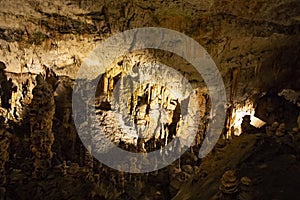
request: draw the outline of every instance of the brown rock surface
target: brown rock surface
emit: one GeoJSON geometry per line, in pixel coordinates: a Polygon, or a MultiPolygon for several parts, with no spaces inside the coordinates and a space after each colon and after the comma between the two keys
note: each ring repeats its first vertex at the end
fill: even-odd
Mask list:
{"type": "MultiPolygon", "coordinates": [[[[236,192],[239,177],[249,176],[251,187],[248,179],[242,178],[237,198],[242,199],[294,199],[299,197],[300,164],[299,131],[291,129],[297,126],[300,130],[298,98],[300,81],[299,53],[300,49],[300,2],[296,0],[251,0],[247,1],[227,0],[202,1],[196,0],[131,0],[110,1],[82,0],[24,0],[0,1],[0,92],[1,100],[0,117],[5,117],[5,128],[0,128],[0,199],[6,194],[6,199],[178,199],[209,199],[214,196],[219,199],[224,194],[236,192]],[[101,127],[115,145],[132,152],[147,152],[160,149],[177,136],[181,136],[181,145],[173,146],[170,150],[180,150],[187,140],[190,132],[180,110],[181,102],[167,91],[167,86],[160,83],[166,80],[170,82],[169,86],[182,83],[176,75],[161,69],[153,79],[157,84],[148,83],[130,92],[131,82],[125,79],[125,75],[131,74],[133,81],[138,75],[132,68],[146,64],[162,63],[176,70],[192,84],[194,97],[185,101],[190,108],[199,106],[199,129],[195,141],[196,147],[192,147],[172,166],[146,174],[129,174],[111,169],[91,156],[90,152],[105,150],[110,146],[103,142],[103,135],[97,135],[95,144],[85,147],[78,136],[72,117],[72,87],[78,69],[94,48],[104,40],[116,33],[138,27],[163,27],[181,32],[199,42],[211,55],[221,74],[225,84],[228,103],[232,108],[243,107],[246,99],[258,106],[256,115],[268,123],[267,136],[264,129],[254,130],[252,135],[244,134],[231,140],[224,136],[212,153],[203,159],[198,159],[199,148],[204,137],[208,122],[215,119],[210,112],[210,99],[203,79],[187,61],[169,52],[149,50],[133,52],[116,59],[102,76],[96,96],[97,121],[95,129],[101,127]],[[114,114],[117,109],[124,117],[120,121],[114,114]],[[127,124],[137,124],[138,131],[130,129],[127,124]],[[138,140],[132,136],[137,133],[146,137],[138,140]],[[114,99],[114,93],[118,88],[121,94],[114,99]],[[162,107],[168,111],[157,114],[162,107]],[[234,169],[236,174],[229,173],[227,169],[234,169]],[[219,193],[220,180],[223,193],[219,193]],[[8,136],[9,131],[12,135],[12,140],[8,136]]],[[[91,119],[86,118],[86,113],[80,113],[80,130],[86,133],[84,140],[91,140],[89,126],[91,119]]],[[[129,159],[122,166],[138,171],[138,165],[156,164],[157,160],[140,163],[133,159],[129,159]]],[[[87,101],[86,94],[81,94],[81,103],[87,101]]],[[[249,118],[244,129],[249,127],[249,118]]]]}

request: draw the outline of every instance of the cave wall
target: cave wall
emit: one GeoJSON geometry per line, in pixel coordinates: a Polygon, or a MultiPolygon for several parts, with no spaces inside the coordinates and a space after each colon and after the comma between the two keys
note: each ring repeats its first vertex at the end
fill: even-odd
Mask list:
{"type": "MultiPolygon", "coordinates": [[[[1,116],[6,116],[5,123],[1,127],[1,165],[0,173],[9,181],[1,180],[1,195],[7,190],[8,198],[37,199],[44,195],[51,199],[76,197],[80,199],[120,199],[160,198],[167,199],[174,195],[187,180],[197,171],[198,159],[197,148],[187,152],[182,160],[165,169],[142,176],[116,172],[93,159],[78,137],[71,116],[71,98],[73,82],[77,71],[88,55],[100,42],[116,33],[138,27],[164,27],[179,31],[191,37],[201,44],[213,58],[222,75],[226,88],[228,101],[243,104],[245,99],[258,99],[257,105],[262,107],[257,114],[271,125],[274,121],[285,122],[289,128],[295,128],[298,113],[296,103],[288,103],[281,97],[279,101],[290,109],[295,109],[291,116],[279,118],[280,110],[276,110],[275,119],[271,120],[269,116],[264,116],[269,102],[265,102],[265,93],[276,96],[283,89],[292,89],[299,92],[299,49],[300,3],[296,0],[256,1],[252,0],[247,2],[223,0],[207,1],[186,0],[148,1],[116,1],[72,0],[66,1],[19,0],[15,1],[1,1],[0,22],[0,48],[1,100],[1,116]],[[39,102],[33,89],[46,85],[49,94],[41,92],[42,97],[52,99],[44,113],[39,113],[35,107],[43,107],[45,102],[39,102]],[[38,126],[35,130],[44,133],[34,141],[35,132],[30,130],[34,126],[38,126]],[[35,79],[40,72],[46,83],[41,84],[35,79]],[[52,168],[40,175],[39,166],[45,169],[52,168]],[[294,119],[289,125],[289,117],[294,119]],[[37,116],[45,121],[39,122],[37,116]],[[8,186],[3,188],[8,181],[8,186]],[[7,170],[4,170],[4,162],[7,170]]],[[[112,85],[119,78],[120,68],[133,68],[137,63],[141,64],[157,60],[171,66],[180,71],[199,91],[199,101],[204,105],[209,102],[203,81],[186,61],[167,52],[149,50],[118,58],[106,75],[112,85]]],[[[113,87],[109,87],[105,98],[110,98],[110,93],[113,87]]],[[[102,109],[110,109],[110,104],[103,104],[102,109]]],[[[128,167],[135,165],[134,161],[128,161],[128,167]]],[[[106,124],[114,132],[116,127],[106,124]]],[[[205,105],[201,114],[207,114],[205,105]]],[[[145,144],[147,149],[151,146],[150,142],[145,144]]],[[[205,129],[205,121],[200,127],[205,129]]],[[[80,126],[84,130],[87,124],[80,126]]],[[[271,109],[277,109],[275,104],[271,109]]]]}
{"type": "Polygon", "coordinates": [[[134,1],[115,1],[109,2],[88,0],[84,1],[23,1],[19,0],[12,2],[1,2],[2,8],[0,15],[1,28],[0,35],[2,61],[7,65],[7,71],[18,73],[30,72],[35,73],[41,72],[44,66],[52,69],[59,75],[66,75],[74,78],[80,65],[90,52],[104,39],[115,33],[137,27],[151,26],[168,28],[182,32],[199,42],[211,55],[220,70],[228,90],[228,99],[240,101],[251,95],[264,91],[272,90],[278,92],[283,88],[298,89],[299,62],[297,56],[299,49],[299,1],[293,1],[277,0],[276,2],[260,1],[237,2],[233,1],[203,1],[199,2],[190,0],[184,1],[152,1],[148,2],[134,1]]]}

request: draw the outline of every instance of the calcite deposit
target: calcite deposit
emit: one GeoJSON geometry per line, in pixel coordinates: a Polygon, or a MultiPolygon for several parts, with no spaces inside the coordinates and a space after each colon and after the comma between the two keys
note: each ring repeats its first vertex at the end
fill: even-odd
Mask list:
{"type": "Polygon", "coordinates": [[[4,196],[5,196],[7,183],[6,172],[6,163],[9,159],[9,153],[10,137],[10,133],[6,131],[5,120],[3,117],[0,117],[0,146],[1,154],[0,161],[0,176],[1,174],[0,183],[0,196],[2,200],[4,196]]]}
{"type": "Polygon", "coordinates": [[[46,172],[51,166],[51,160],[53,156],[53,153],[51,149],[54,139],[54,135],[52,130],[53,118],[55,112],[55,108],[53,90],[50,84],[45,81],[41,75],[37,75],[36,80],[37,86],[32,90],[33,98],[30,105],[29,117],[30,125],[30,134],[32,147],[31,150],[35,158],[33,166],[34,166],[34,176],[38,178],[44,177],[46,172]]]}
{"type": "MultiPolygon", "coordinates": [[[[108,199],[152,200],[213,199],[298,199],[300,181],[300,97],[300,64],[299,59],[300,45],[300,2],[296,0],[251,0],[247,1],[227,0],[151,0],[147,1],[135,0],[106,1],[100,0],[17,0],[0,2],[0,199],[10,200],[45,199],[108,199]],[[216,64],[224,83],[227,101],[225,107],[220,105],[213,111],[210,92],[202,76],[191,63],[174,53],[156,49],[139,49],[117,57],[99,74],[88,71],[95,78],[75,80],[78,72],[97,47],[113,35],[124,31],[144,27],[157,27],[170,29],[184,34],[199,43],[216,64]],[[110,151],[114,146],[125,151],[141,155],[156,151],[162,156],[162,160],[143,158],[139,160],[134,157],[125,157],[115,170],[99,160],[93,155],[110,151]],[[186,148],[182,156],[161,169],[145,173],[140,173],[148,166],[158,166],[172,151],[177,153],[186,148]],[[214,145],[208,131],[219,140],[211,152],[204,157],[199,158],[199,150],[207,138],[205,145],[214,145]],[[221,118],[219,113],[225,109],[226,118],[219,128],[212,125],[221,118]],[[95,115],[88,115],[91,108],[95,109],[95,115]],[[222,129],[222,133],[215,133],[218,128],[222,129]],[[84,91],[76,90],[78,84],[84,91]],[[73,112],[75,105],[79,112],[73,112]]],[[[94,64],[106,62],[101,57],[94,64]]],[[[110,159],[116,162],[117,156],[110,159]]]]}

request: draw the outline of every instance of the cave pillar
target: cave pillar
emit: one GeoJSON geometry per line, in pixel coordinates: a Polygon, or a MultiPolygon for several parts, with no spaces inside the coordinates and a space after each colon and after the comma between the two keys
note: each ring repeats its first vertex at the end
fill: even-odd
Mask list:
{"type": "Polygon", "coordinates": [[[39,74],[36,79],[37,83],[36,87],[33,90],[33,98],[30,107],[30,113],[31,149],[34,156],[34,171],[33,175],[37,178],[42,178],[46,176],[48,171],[51,167],[51,161],[53,154],[51,149],[54,139],[54,135],[52,131],[52,126],[55,109],[54,97],[54,93],[51,85],[44,81],[42,77],[39,74]]]}
{"type": "Polygon", "coordinates": [[[0,117],[0,200],[1,200],[5,198],[6,188],[6,181],[5,164],[9,159],[9,153],[8,151],[10,143],[9,141],[9,137],[10,135],[6,130],[4,126],[4,117],[0,117]]]}

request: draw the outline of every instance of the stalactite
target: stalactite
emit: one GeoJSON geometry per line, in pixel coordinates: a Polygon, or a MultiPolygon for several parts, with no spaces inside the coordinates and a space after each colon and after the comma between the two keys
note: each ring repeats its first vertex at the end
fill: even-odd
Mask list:
{"type": "Polygon", "coordinates": [[[223,134],[224,139],[231,137],[231,133],[232,135],[234,131],[231,130],[232,122],[233,124],[232,119],[233,105],[231,104],[227,107],[226,111],[225,126],[224,125],[225,129],[225,130],[223,134]]]}
{"type": "Polygon", "coordinates": [[[236,67],[238,68],[234,68],[232,71],[232,83],[230,97],[230,101],[232,101],[235,96],[236,96],[236,94],[238,87],[238,79],[240,75],[241,69],[240,67],[236,67]]]}
{"type": "Polygon", "coordinates": [[[109,86],[109,92],[112,92],[114,88],[114,81],[113,77],[110,77],[109,79],[109,83],[108,88],[109,86]]]}
{"type": "Polygon", "coordinates": [[[109,80],[106,74],[104,74],[103,77],[103,94],[106,95],[107,95],[108,91],[108,88],[109,80]]]}
{"type": "Polygon", "coordinates": [[[165,146],[167,146],[168,142],[169,133],[169,129],[166,127],[165,136],[165,146]]]}
{"type": "Polygon", "coordinates": [[[165,138],[165,132],[163,123],[161,123],[161,135],[160,139],[164,140],[163,139],[165,138]]]}

